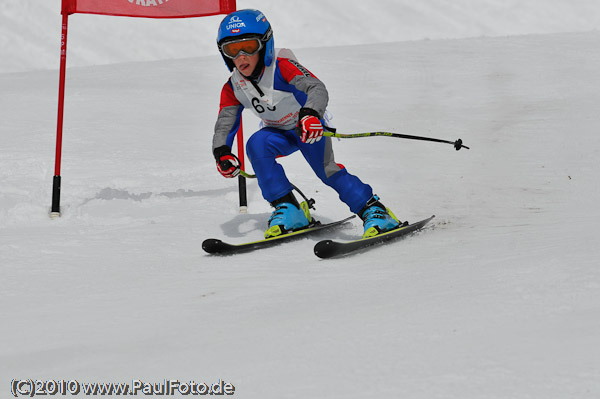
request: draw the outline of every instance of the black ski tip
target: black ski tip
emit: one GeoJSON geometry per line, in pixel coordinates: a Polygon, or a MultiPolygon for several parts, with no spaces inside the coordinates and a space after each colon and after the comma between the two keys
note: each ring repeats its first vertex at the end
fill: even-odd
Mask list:
{"type": "Polygon", "coordinates": [[[324,240],[317,243],[314,248],[314,252],[316,256],[323,259],[332,257],[336,255],[336,246],[333,240],[324,240]]]}
{"type": "Polygon", "coordinates": [[[403,223],[399,227],[372,237],[358,239],[353,241],[345,242],[338,242],[330,240],[326,240],[318,242],[313,249],[316,256],[323,259],[328,258],[339,257],[365,250],[371,247],[391,241],[395,240],[419,230],[435,217],[435,214],[430,217],[411,224],[407,222],[403,223]]]}
{"type": "Polygon", "coordinates": [[[222,243],[223,243],[222,240],[210,238],[205,240],[204,240],[202,244],[202,249],[208,253],[216,253],[220,252],[218,250],[222,243]]]}

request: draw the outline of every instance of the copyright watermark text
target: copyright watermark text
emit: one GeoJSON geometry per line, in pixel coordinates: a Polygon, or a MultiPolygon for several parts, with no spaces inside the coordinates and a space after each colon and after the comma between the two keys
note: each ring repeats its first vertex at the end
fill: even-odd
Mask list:
{"type": "Polygon", "coordinates": [[[16,397],[53,396],[57,395],[64,396],[68,395],[73,396],[81,395],[94,396],[136,396],[140,395],[149,396],[155,395],[160,396],[184,396],[195,395],[204,396],[208,395],[215,396],[233,395],[235,391],[234,385],[222,380],[211,384],[205,383],[197,383],[193,381],[183,382],[176,379],[166,380],[159,382],[145,382],[141,380],[133,380],[129,383],[85,382],[80,382],[76,380],[54,380],[12,379],[11,384],[11,394],[16,397]]]}

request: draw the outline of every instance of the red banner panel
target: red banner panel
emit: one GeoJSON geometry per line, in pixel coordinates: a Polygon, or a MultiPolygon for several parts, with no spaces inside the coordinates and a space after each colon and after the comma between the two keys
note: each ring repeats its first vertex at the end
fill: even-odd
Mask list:
{"type": "Polygon", "coordinates": [[[82,13],[136,17],[161,18],[172,18],[195,17],[206,16],[220,14],[227,14],[236,10],[236,0],[62,0],[62,14],[82,13]]]}

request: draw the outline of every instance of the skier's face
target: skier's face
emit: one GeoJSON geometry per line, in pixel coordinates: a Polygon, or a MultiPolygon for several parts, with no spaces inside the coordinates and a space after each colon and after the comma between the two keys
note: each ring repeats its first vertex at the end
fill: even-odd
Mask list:
{"type": "Polygon", "coordinates": [[[238,57],[233,60],[235,66],[238,70],[243,76],[247,77],[251,76],[257,65],[259,61],[259,54],[257,53],[250,56],[241,53],[238,57]]]}

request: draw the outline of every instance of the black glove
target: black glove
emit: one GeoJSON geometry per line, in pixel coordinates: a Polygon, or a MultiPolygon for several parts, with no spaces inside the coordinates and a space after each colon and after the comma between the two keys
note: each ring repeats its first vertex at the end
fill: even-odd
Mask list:
{"type": "Polygon", "coordinates": [[[238,176],[240,172],[240,163],[238,158],[231,152],[231,148],[225,145],[214,149],[213,153],[215,157],[218,171],[226,178],[232,178],[238,176]]]}

